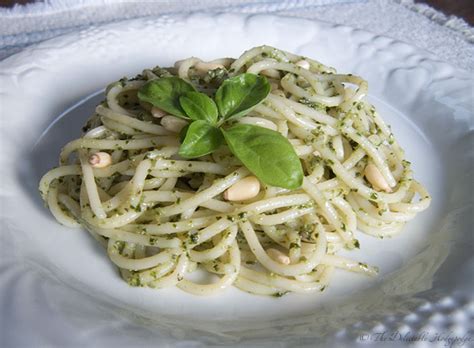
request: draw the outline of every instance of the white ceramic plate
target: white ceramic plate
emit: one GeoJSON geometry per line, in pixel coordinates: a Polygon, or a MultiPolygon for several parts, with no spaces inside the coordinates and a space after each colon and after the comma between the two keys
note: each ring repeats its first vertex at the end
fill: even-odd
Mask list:
{"type": "Polygon", "coordinates": [[[473,81],[469,74],[454,68],[409,45],[363,31],[325,23],[271,16],[195,15],[188,17],[166,17],[134,20],[86,30],[45,42],[1,62],[1,139],[2,251],[0,265],[0,298],[3,335],[7,346],[42,344],[51,345],[133,345],[180,342],[195,345],[210,343],[270,344],[274,342],[284,345],[324,343],[341,346],[369,340],[375,341],[375,336],[359,336],[384,331],[405,334],[426,331],[431,335],[450,332],[458,336],[468,333],[474,311],[472,275],[473,139],[473,81]],[[103,86],[125,75],[132,76],[146,67],[171,64],[176,60],[193,55],[205,59],[227,56],[238,57],[246,48],[267,44],[315,58],[344,72],[361,75],[369,81],[370,98],[393,129],[413,166],[417,178],[426,185],[433,197],[432,207],[408,224],[402,234],[390,240],[378,240],[361,235],[361,250],[351,256],[381,267],[381,274],[376,280],[340,271],[324,294],[290,295],[278,299],[250,295],[234,289],[210,298],[196,297],[175,289],[156,290],[127,287],[103,251],[83,230],[70,230],[57,224],[41,202],[36,187],[42,174],[56,164],[60,147],[79,135],[81,126],[101,99],[103,86]]]}

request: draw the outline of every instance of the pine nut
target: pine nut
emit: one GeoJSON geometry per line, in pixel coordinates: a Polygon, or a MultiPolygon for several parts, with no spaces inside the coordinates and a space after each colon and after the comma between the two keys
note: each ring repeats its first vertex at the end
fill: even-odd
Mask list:
{"type": "Polygon", "coordinates": [[[94,168],[103,168],[109,166],[112,162],[111,155],[105,152],[98,152],[90,156],[88,161],[90,165],[94,168]]]}
{"type": "Polygon", "coordinates": [[[267,251],[268,256],[274,260],[280,263],[285,265],[289,265],[290,263],[290,258],[279,250],[273,248],[269,248],[267,251]]]}
{"type": "Polygon", "coordinates": [[[308,61],[304,60],[301,60],[297,62],[296,61],[295,65],[304,69],[309,70],[310,68],[310,63],[308,61]]]}
{"type": "Polygon", "coordinates": [[[258,179],[254,176],[249,176],[239,181],[230,187],[224,192],[223,196],[225,200],[232,201],[241,201],[250,199],[258,195],[260,188],[260,183],[258,179]]]}
{"type": "Polygon", "coordinates": [[[188,124],[186,121],[174,116],[168,115],[161,118],[161,125],[166,129],[174,133],[178,133],[188,124]]]}
{"type": "Polygon", "coordinates": [[[152,107],[151,109],[151,113],[153,117],[158,118],[160,118],[168,114],[163,110],[157,107],[152,107]]]}
{"type": "Polygon", "coordinates": [[[392,192],[392,190],[379,170],[375,165],[370,163],[366,167],[364,171],[364,174],[367,179],[372,185],[375,190],[380,191],[382,190],[386,192],[392,192]]]}

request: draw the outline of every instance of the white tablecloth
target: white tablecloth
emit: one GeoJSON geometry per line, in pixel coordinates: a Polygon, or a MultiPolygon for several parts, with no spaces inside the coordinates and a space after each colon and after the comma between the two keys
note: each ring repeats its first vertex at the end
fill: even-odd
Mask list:
{"type": "Polygon", "coordinates": [[[474,29],[461,19],[452,16],[448,17],[426,5],[416,4],[411,0],[180,0],[134,1],[110,0],[46,0],[45,2],[0,9],[0,59],[10,56],[27,46],[59,35],[81,29],[89,26],[144,16],[154,16],[162,14],[187,13],[196,11],[215,12],[255,13],[272,13],[289,16],[322,20],[356,27],[404,41],[435,54],[442,60],[463,69],[474,71],[474,29]]]}

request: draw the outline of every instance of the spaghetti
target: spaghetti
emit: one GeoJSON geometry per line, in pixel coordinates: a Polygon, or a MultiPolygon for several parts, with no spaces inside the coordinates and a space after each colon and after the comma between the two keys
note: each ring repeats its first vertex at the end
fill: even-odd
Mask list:
{"type": "Polygon", "coordinates": [[[65,226],[86,228],[106,249],[109,257],[118,267],[122,276],[130,285],[157,288],[176,286],[192,294],[211,295],[233,285],[250,293],[279,296],[287,292],[322,291],[328,284],[331,275],[336,268],[375,276],[377,268],[336,255],[341,249],[361,248],[356,237],[357,230],[381,238],[393,236],[403,228],[404,224],[429,206],[431,198],[424,187],[414,179],[410,165],[391,131],[371,104],[366,101],[367,82],[357,76],[340,74],[319,62],[267,46],[252,48],[236,60],[227,58],[206,62],[192,58],[177,62],[174,67],[148,69],[133,79],[123,79],[109,86],[104,100],[87,123],[82,137],[67,144],[60,153],[60,166],[45,174],[39,185],[41,194],[55,218],[65,226]],[[255,197],[241,201],[229,201],[224,198],[226,190],[252,174],[224,145],[211,154],[187,161],[178,155],[180,140],[179,132],[187,121],[169,116],[139,99],[136,92],[148,81],[168,76],[177,76],[191,83],[200,91],[212,96],[223,80],[244,73],[265,75],[273,89],[262,103],[236,122],[255,125],[277,131],[289,140],[302,164],[305,176],[300,188],[292,190],[264,185],[255,197]],[[215,275],[217,280],[204,284],[191,280],[189,274],[203,271],[215,275]],[[100,160],[107,161],[103,166],[93,165],[100,160]]]}

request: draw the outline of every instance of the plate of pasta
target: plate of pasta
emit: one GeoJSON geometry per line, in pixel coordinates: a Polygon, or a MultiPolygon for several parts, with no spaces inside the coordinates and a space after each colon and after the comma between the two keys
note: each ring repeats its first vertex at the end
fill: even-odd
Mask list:
{"type": "MultiPolygon", "coordinates": [[[[467,281],[472,263],[468,213],[472,210],[472,160],[473,152],[472,77],[404,43],[346,27],[271,16],[193,15],[140,19],[86,30],[42,43],[0,63],[2,71],[2,104],[11,116],[2,125],[2,192],[6,253],[2,259],[2,305],[20,295],[25,301],[15,303],[15,310],[31,318],[47,315],[64,331],[58,335],[64,338],[73,326],[88,334],[81,339],[111,344],[124,338],[111,333],[119,326],[130,331],[135,344],[191,340],[202,343],[266,343],[316,338],[329,344],[349,344],[376,330],[454,330],[458,335],[466,331],[472,311],[472,283],[467,281]],[[440,310],[462,313],[433,323],[428,317],[440,310]],[[227,33],[211,29],[227,24],[234,30],[230,41],[227,33]]],[[[22,314],[14,315],[10,329],[15,333],[30,322],[22,314]]],[[[37,335],[47,329],[44,323],[35,325],[37,335]]]]}

